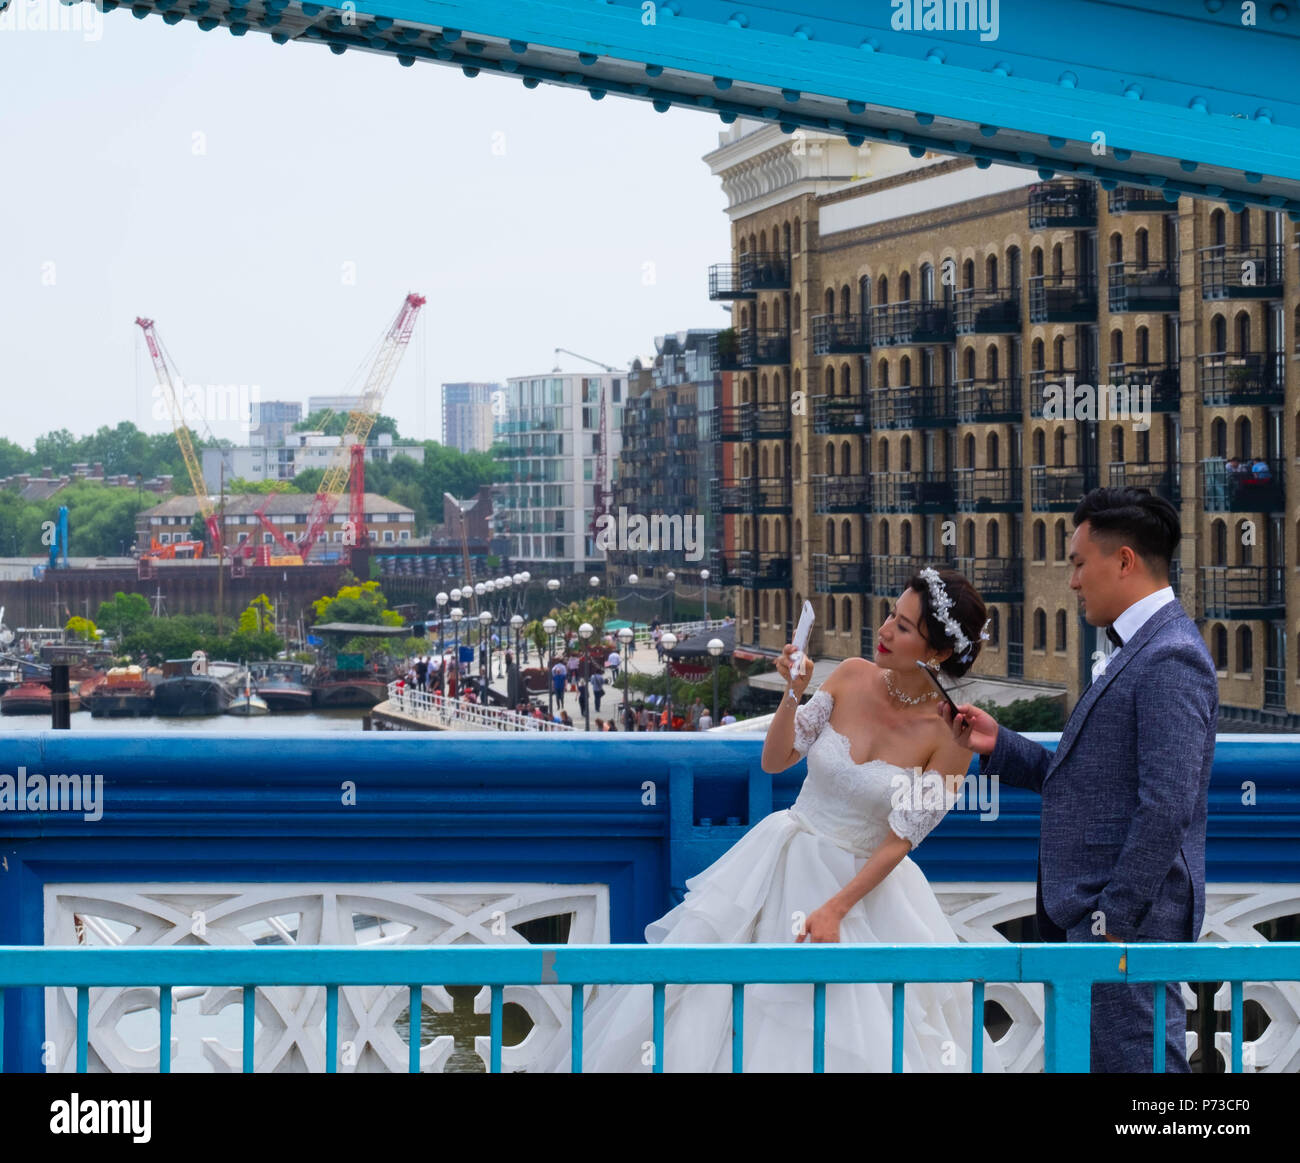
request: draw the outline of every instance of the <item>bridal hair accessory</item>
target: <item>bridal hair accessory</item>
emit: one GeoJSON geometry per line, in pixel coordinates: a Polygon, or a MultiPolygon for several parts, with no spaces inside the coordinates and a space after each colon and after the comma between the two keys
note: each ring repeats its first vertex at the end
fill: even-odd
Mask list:
{"type": "MultiPolygon", "coordinates": [[[[927,567],[918,573],[929,585],[934,615],[946,628],[959,653],[958,660],[962,662],[968,661],[973,651],[973,645],[964,633],[960,625],[950,613],[953,601],[937,571],[932,567],[927,567]]],[[[991,615],[986,621],[979,634],[979,639],[986,642],[989,638],[988,627],[992,620],[991,615]]]]}

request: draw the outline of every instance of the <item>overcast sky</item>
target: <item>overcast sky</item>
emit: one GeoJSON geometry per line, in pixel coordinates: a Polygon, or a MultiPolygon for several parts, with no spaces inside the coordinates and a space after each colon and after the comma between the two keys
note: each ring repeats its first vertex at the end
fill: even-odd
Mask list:
{"type": "MultiPolygon", "coordinates": [[[[337,57],[317,44],[274,45],[269,36],[136,19],[123,9],[104,15],[98,41],[81,32],[0,31],[0,148],[5,222],[0,250],[0,433],[28,447],[37,434],[65,426],[77,436],[128,418],[150,432],[169,427],[154,416],[153,378],[135,317],[150,315],[186,383],[227,388],[206,394],[216,411],[243,384],[268,401],[347,392],[409,290],[429,297],[410,350],[384,405],[405,436],[439,437],[438,384],[548,372],[558,345],[618,366],[653,351],[653,335],[688,327],[725,326],[728,316],[707,298],[707,266],[729,258],[729,231],[720,184],[702,160],[724,127],[715,116],[674,110],[662,115],[640,102],[506,80],[352,51],[337,57]]],[[[239,424],[213,414],[212,433],[239,440],[239,424]]],[[[563,355],[565,371],[590,366],[563,355]]]]}

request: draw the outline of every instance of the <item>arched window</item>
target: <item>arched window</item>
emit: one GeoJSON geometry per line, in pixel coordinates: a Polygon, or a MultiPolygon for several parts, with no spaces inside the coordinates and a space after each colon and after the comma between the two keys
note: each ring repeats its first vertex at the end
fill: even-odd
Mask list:
{"type": "Polygon", "coordinates": [[[881,275],[877,287],[877,301],[878,305],[888,305],[889,299],[888,276],[881,275]]]}
{"type": "Polygon", "coordinates": [[[985,285],[988,290],[996,290],[998,286],[998,258],[994,253],[987,257],[986,262],[985,285]]]}
{"type": "Polygon", "coordinates": [[[1226,244],[1226,225],[1225,214],[1222,209],[1215,209],[1210,216],[1210,231],[1211,245],[1222,246],[1226,244]]]}
{"type": "Polygon", "coordinates": [[[899,273],[898,284],[900,302],[908,302],[911,298],[911,289],[910,272],[905,270],[899,273]]]}
{"type": "Polygon", "coordinates": [[[1110,235],[1109,243],[1110,261],[1113,263],[1118,263],[1123,261],[1123,237],[1119,232],[1115,232],[1110,235]]]}
{"type": "Polygon", "coordinates": [[[910,436],[904,435],[900,444],[900,470],[904,472],[908,472],[912,471],[912,441],[910,436]]]}
{"type": "Polygon", "coordinates": [[[976,554],[976,535],[975,524],[973,520],[967,519],[963,528],[963,533],[965,549],[965,556],[973,558],[976,554]]]}
{"type": "Polygon", "coordinates": [[[1237,352],[1243,354],[1249,353],[1251,349],[1251,322],[1249,314],[1245,311],[1240,311],[1236,317],[1235,324],[1237,352]]]}
{"type": "Polygon", "coordinates": [[[1033,648],[1039,650],[1046,650],[1046,618],[1045,611],[1041,608],[1036,608],[1033,615],[1033,648]]]}
{"type": "Polygon", "coordinates": [[[1216,670],[1227,671],[1229,663],[1228,658],[1228,642],[1226,628],[1220,624],[1214,627],[1212,634],[1216,670]]]}
{"type": "Polygon", "coordinates": [[[792,235],[793,251],[794,255],[800,253],[801,247],[801,228],[800,217],[795,217],[792,235]]]}
{"type": "Polygon", "coordinates": [[[992,469],[1000,469],[1000,441],[997,431],[989,432],[986,439],[985,462],[985,467],[992,469]]]}
{"type": "Polygon", "coordinates": [[[1031,253],[1031,276],[1042,276],[1044,273],[1044,259],[1042,247],[1034,247],[1031,253]]]}
{"type": "Polygon", "coordinates": [[[986,351],[986,379],[997,381],[1000,377],[1000,353],[997,344],[990,344],[986,351]]]}
{"type": "Polygon", "coordinates": [[[911,361],[910,356],[904,355],[900,361],[900,386],[911,386],[911,361]]]}
{"type": "Polygon", "coordinates": [[[1118,329],[1113,329],[1110,335],[1110,362],[1113,364],[1122,364],[1124,361],[1124,348],[1123,335],[1122,331],[1118,329]]]}
{"type": "Polygon", "coordinates": [[[842,608],[842,627],[845,632],[851,632],[853,628],[852,607],[851,599],[847,596],[841,598],[842,608]]]}
{"type": "Polygon", "coordinates": [[[783,250],[787,256],[791,253],[791,232],[789,222],[783,223],[782,233],[783,250]]]}
{"type": "Polygon", "coordinates": [[[1248,626],[1242,625],[1237,628],[1236,639],[1237,673],[1250,674],[1253,670],[1253,634],[1248,626]]]}
{"type": "Polygon", "coordinates": [[[1067,557],[1067,543],[1065,522],[1058,519],[1055,524],[1055,559],[1058,561],[1065,561],[1067,557]]]}
{"type": "Polygon", "coordinates": [[[1066,612],[1062,609],[1058,609],[1055,618],[1056,643],[1055,648],[1057,652],[1062,652],[1066,650],[1066,612]]]}
{"type": "Polygon", "coordinates": [[[793,331],[799,331],[801,328],[801,294],[795,293],[793,301],[793,310],[791,323],[793,331]]]}
{"type": "Polygon", "coordinates": [[[824,293],[824,313],[829,316],[833,316],[835,309],[835,294],[833,289],[828,287],[824,293]]]}
{"type": "Polygon", "coordinates": [[[972,259],[968,259],[964,261],[962,269],[962,285],[963,289],[974,289],[975,265],[972,259]]]}
{"type": "Polygon", "coordinates": [[[1034,459],[1032,463],[1035,465],[1045,465],[1045,437],[1043,429],[1039,428],[1034,431],[1032,439],[1034,454],[1034,459]]]}
{"type": "Polygon", "coordinates": [[[1247,207],[1236,213],[1236,228],[1238,245],[1243,248],[1249,247],[1251,243],[1251,234],[1250,211],[1247,207]]]}
{"type": "Polygon", "coordinates": [[[1031,367],[1035,370],[1043,370],[1045,367],[1045,348],[1043,338],[1036,338],[1032,341],[1031,348],[1031,367]]]}
{"type": "Polygon", "coordinates": [[[1214,353],[1223,353],[1227,351],[1226,328],[1226,318],[1221,314],[1217,314],[1212,317],[1211,324],[1211,346],[1214,353]]]}
{"type": "Polygon", "coordinates": [[[1041,520],[1036,520],[1033,529],[1033,556],[1035,561],[1046,561],[1046,532],[1045,523],[1041,520]]]}
{"type": "Polygon", "coordinates": [[[1135,248],[1136,262],[1139,268],[1147,268],[1149,264],[1149,242],[1148,231],[1144,228],[1139,228],[1136,233],[1135,240],[1135,248]]]}
{"type": "Polygon", "coordinates": [[[850,301],[850,287],[846,284],[841,289],[841,317],[847,319],[850,313],[851,306],[850,301]]]}
{"type": "Polygon", "coordinates": [[[920,269],[920,297],[922,302],[927,303],[933,302],[935,297],[934,269],[931,264],[925,262],[920,269]]]}

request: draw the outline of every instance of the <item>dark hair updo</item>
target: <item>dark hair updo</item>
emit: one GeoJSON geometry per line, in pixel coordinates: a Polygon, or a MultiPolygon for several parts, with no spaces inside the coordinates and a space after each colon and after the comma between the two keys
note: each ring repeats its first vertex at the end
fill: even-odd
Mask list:
{"type": "Polygon", "coordinates": [[[954,678],[964,676],[979,656],[982,645],[980,636],[988,617],[985,604],[978,592],[965,576],[951,569],[934,567],[951,602],[947,612],[959,625],[970,645],[961,649],[935,607],[929,582],[918,572],[911,577],[906,587],[919,593],[922,607],[922,621],[929,644],[938,652],[952,647],[953,653],[938,666],[941,671],[954,678]]]}

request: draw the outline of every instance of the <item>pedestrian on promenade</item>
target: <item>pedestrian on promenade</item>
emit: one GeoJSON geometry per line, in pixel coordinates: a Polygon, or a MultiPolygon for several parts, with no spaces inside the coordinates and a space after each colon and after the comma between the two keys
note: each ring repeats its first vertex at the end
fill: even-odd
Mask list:
{"type": "Polygon", "coordinates": [[[586,718],[588,711],[588,686],[585,679],[578,679],[578,701],[580,713],[586,718]]]}
{"type": "Polygon", "coordinates": [[[577,673],[580,665],[580,661],[577,655],[573,654],[568,657],[567,665],[569,688],[572,692],[577,690],[577,673]]]}
{"type": "Polygon", "coordinates": [[[697,695],[689,710],[690,718],[690,730],[699,730],[699,720],[704,711],[704,707],[701,698],[697,695]]]}
{"type": "Polygon", "coordinates": [[[611,680],[615,685],[617,684],[619,667],[621,663],[621,659],[617,650],[613,650],[606,656],[606,664],[609,668],[611,672],[611,680]]]}
{"type": "Polygon", "coordinates": [[[633,732],[636,728],[636,715],[631,706],[625,703],[623,707],[622,715],[623,729],[626,732],[633,732]]]}
{"type": "Polygon", "coordinates": [[[560,721],[566,726],[573,727],[573,722],[566,708],[560,711],[560,721]]]}
{"type": "Polygon", "coordinates": [[[713,723],[710,711],[706,707],[700,714],[696,728],[699,731],[707,731],[712,729],[713,723]]]}
{"type": "Polygon", "coordinates": [[[728,708],[724,708],[724,712],[721,719],[721,724],[724,725],[735,723],[737,721],[736,717],[728,706],[728,708]]]}
{"type": "Polygon", "coordinates": [[[593,694],[595,711],[599,713],[604,690],[605,682],[604,676],[598,672],[591,677],[591,686],[593,694]]]}
{"type": "Polygon", "coordinates": [[[563,660],[557,660],[551,669],[553,693],[557,702],[562,702],[564,696],[567,673],[567,669],[563,660]]]}

